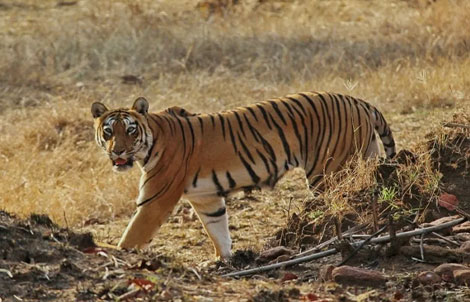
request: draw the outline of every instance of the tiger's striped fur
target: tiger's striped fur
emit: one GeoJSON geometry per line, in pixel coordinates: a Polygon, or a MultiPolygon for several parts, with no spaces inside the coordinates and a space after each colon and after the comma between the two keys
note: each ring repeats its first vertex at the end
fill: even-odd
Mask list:
{"type": "Polygon", "coordinates": [[[376,108],[361,100],[348,96],[327,93],[305,92],[274,99],[233,110],[210,114],[192,114],[179,107],[173,107],[158,113],[148,113],[148,102],[143,98],[138,98],[131,109],[108,110],[102,103],[93,103],[92,108],[95,124],[97,143],[106,150],[116,170],[125,170],[136,161],[142,170],[137,208],[118,245],[125,248],[141,247],[148,243],[182,196],[188,199],[197,213],[214,245],[217,256],[225,258],[230,256],[231,243],[224,197],[229,193],[246,188],[268,186],[272,187],[285,172],[294,167],[303,167],[312,188],[318,184],[324,174],[336,171],[358,151],[366,157],[375,156],[379,153],[375,132],[380,135],[387,157],[393,157],[395,153],[395,143],[390,129],[383,116],[376,108]]]}

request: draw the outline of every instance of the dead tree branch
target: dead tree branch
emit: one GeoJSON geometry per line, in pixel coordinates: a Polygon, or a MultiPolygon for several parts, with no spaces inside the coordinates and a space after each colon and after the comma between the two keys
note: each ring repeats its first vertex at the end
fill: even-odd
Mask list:
{"type": "MultiPolygon", "coordinates": [[[[338,250],[334,249],[329,250],[325,251],[302,257],[293,259],[278,263],[245,270],[229,273],[221,276],[226,277],[233,277],[250,275],[282,267],[285,267],[294,265],[329,256],[338,253],[338,250]]],[[[427,227],[428,228],[421,228],[410,231],[399,233],[396,234],[396,238],[405,238],[428,233],[447,228],[454,226],[466,221],[466,218],[458,218],[458,219],[439,225],[427,227]]],[[[390,236],[388,235],[386,236],[379,237],[370,240],[370,243],[385,243],[390,241],[390,236]]],[[[362,241],[353,244],[355,247],[360,245],[364,242],[362,241]]]]}

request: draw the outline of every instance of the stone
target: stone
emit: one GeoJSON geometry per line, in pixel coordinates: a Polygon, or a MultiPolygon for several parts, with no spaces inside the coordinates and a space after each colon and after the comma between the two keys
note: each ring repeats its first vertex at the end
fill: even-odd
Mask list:
{"type": "Polygon", "coordinates": [[[470,269],[466,268],[468,269],[458,269],[453,271],[453,277],[456,284],[461,285],[470,285],[470,269]]]}
{"type": "Polygon", "coordinates": [[[432,271],[424,271],[417,275],[416,279],[420,284],[425,285],[432,285],[441,282],[441,277],[436,273],[432,271]]]}
{"type": "Polygon", "coordinates": [[[457,240],[462,242],[466,241],[470,241],[470,233],[468,233],[462,232],[464,233],[459,233],[454,235],[452,239],[457,240]]]}
{"type": "Polygon", "coordinates": [[[461,264],[453,263],[444,263],[435,268],[434,271],[436,273],[445,281],[449,282],[454,280],[454,277],[453,272],[457,270],[465,270],[470,269],[466,266],[461,264]]]}
{"type": "Polygon", "coordinates": [[[460,251],[470,253],[470,241],[466,241],[462,243],[459,249],[460,251]]]}
{"type": "Polygon", "coordinates": [[[332,278],[335,282],[346,285],[352,285],[370,287],[377,287],[384,286],[387,280],[386,276],[380,272],[344,265],[346,266],[337,267],[332,270],[332,278]]]}
{"type": "Polygon", "coordinates": [[[283,246],[278,246],[264,251],[260,253],[259,258],[258,256],[257,261],[262,262],[267,262],[276,259],[282,255],[286,255],[290,256],[295,253],[294,252],[294,251],[283,246]]]}

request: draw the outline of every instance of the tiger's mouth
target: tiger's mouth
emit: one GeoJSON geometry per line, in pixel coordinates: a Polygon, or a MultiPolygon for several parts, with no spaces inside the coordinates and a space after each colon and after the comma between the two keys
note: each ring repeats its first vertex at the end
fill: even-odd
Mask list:
{"type": "Polygon", "coordinates": [[[132,168],[134,160],[133,159],[133,158],[124,159],[122,158],[118,158],[116,159],[112,159],[113,168],[118,171],[122,171],[132,168]]]}

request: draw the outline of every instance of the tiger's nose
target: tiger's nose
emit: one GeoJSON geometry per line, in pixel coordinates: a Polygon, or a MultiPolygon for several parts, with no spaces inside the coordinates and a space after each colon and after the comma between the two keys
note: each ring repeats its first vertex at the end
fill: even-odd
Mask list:
{"type": "Polygon", "coordinates": [[[124,150],[116,151],[115,149],[113,152],[114,155],[118,156],[124,153],[124,150]]]}

